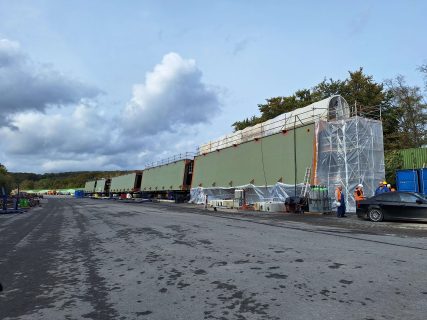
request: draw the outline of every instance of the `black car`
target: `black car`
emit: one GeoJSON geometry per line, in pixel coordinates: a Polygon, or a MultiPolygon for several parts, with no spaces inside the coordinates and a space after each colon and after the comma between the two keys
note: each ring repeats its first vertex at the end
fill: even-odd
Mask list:
{"type": "Polygon", "coordinates": [[[416,193],[406,192],[386,192],[358,202],[356,206],[356,213],[359,218],[367,218],[374,222],[378,222],[386,219],[393,220],[427,220],[427,199],[416,193]]]}

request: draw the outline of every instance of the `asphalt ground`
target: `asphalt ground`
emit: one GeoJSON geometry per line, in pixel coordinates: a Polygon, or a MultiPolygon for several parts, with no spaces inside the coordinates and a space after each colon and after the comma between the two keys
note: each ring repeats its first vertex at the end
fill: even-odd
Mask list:
{"type": "Polygon", "coordinates": [[[123,203],[107,200],[51,198],[39,208],[35,208],[24,214],[0,215],[0,280],[4,290],[0,294],[0,319],[305,319],[425,319],[427,308],[427,225],[420,223],[373,223],[352,217],[342,219],[322,215],[263,214],[248,212],[215,212],[188,205],[153,203],[123,203]]]}

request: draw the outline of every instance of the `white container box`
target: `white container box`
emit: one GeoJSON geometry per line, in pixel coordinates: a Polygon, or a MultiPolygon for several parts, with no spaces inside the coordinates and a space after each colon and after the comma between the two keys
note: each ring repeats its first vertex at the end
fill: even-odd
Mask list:
{"type": "Polygon", "coordinates": [[[269,201],[267,202],[258,202],[254,203],[254,208],[256,211],[271,212],[278,212],[285,211],[285,206],[284,202],[277,202],[269,201]]]}
{"type": "Polygon", "coordinates": [[[209,204],[210,207],[220,207],[233,208],[234,204],[234,200],[210,200],[208,204],[209,204]]]}
{"type": "Polygon", "coordinates": [[[283,202],[267,202],[266,205],[266,210],[264,211],[273,212],[281,212],[285,211],[285,203],[283,202]]]}
{"type": "Polygon", "coordinates": [[[223,199],[222,204],[224,207],[232,209],[234,205],[234,200],[224,200],[223,199]]]}
{"type": "Polygon", "coordinates": [[[254,209],[257,211],[266,211],[266,202],[255,202],[254,205],[254,209]]]}

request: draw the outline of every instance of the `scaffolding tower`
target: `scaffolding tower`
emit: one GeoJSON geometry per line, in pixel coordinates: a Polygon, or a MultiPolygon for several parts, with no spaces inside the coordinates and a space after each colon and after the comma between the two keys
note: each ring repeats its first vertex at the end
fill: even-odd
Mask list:
{"type": "Polygon", "coordinates": [[[350,118],[334,121],[321,121],[316,122],[316,145],[317,157],[315,175],[315,184],[327,185],[332,196],[337,185],[342,185],[344,192],[346,201],[347,211],[354,212],[356,208],[353,192],[358,184],[364,185],[364,193],[367,198],[374,195],[378,182],[384,180],[385,173],[384,162],[383,135],[381,121],[355,116],[350,118]]]}

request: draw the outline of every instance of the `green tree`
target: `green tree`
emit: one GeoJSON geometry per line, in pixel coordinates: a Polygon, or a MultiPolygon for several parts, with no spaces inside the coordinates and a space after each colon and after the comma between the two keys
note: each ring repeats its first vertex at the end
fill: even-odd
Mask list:
{"type": "Polygon", "coordinates": [[[258,108],[262,115],[258,117],[254,116],[250,118],[245,119],[241,121],[236,121],[233,125],[235,131],[244,129],[244,128],[255,125],[262,122],[266,121],[286,112],[290,112],[294,110],[308,105],[314,102],[319,100],[318,92],[313,92],[308,89],[297,90],[293,95],[285,97],[283,96],[266,99],[266,103],[258,105],[258,108]]]}
{"type": "Polygon", "coordinates": [[[0,163],[0,174],[6,174],[8,173],[7,169],[4,165],[0,163]]]}
{"type": "Polygon", "coordinates": [[[233,123],[234,129],[235,131],[242,130],[247,127],[249,127],[255,125],[260,122],[261,122],[260,118],[254,116],[250,118],[247,118],[241,121],[235,121],[237,122],[233,123]]]}
{"type": "Polygon", "coordinates": [[[7,169],[4,165],[0,164],[0,192],[1,194],[2,190],[3,187],[6,193],[10,193],[11,190],[13,185],[13,180],[9,173],[8,173],[7,169]]]}
{"type": "Polygon", "coordinates": [[[425,102],[420,88],[416,86],[410,86],[406,84],[404,77],[399,75],[395,79],[389,80],[385,82],[388,87],[389,93],[391,97],[391,103],[388,111],[390,119],[393,116],[394,125],[393,130],[390,134],[393,141],[390,143],[392,147],[388,149],[403,148],[415,148],[420,147],[426,144],[427,106],[425,102]]]}
{"type": "Polygon", "coordinates": [[[349,104],[350,106],[355,107],[358,112],[358,114],[369,117],[375,117],[379,113],[380,107],[387,103],[386,95],[383,84],[375,82],[372,76],[363,73],[363,67],[358,70],[353,72],[349,71],[349,77],[344,82],[340,89],[337,93],[343,96],[349,104]]]}
{"type": "Polygon", "coordinates": [[[424,76],[425,91],[427,91],[427,64],[422,64],[424,65],[421,65],[418,69],[424,76]]]}
{"type": "Polygon", "coordinates": [[[385,161],[385,173],[386,181],[391,184],[394,185],[396,184],[396,171],[403,168],[403,158],[401,154],[398,150],[394,150],[390,151],[386,151],[384,157],[385,155],[384,163],[385,161]]]}
{"type": "Polygon", "coordinates": [[[327,80],[325,79],[314,87],[312,90],[317,94],[318,100],[326,99],[327,98],[334,95],[340,95],[344,91],[344,87],[346,83],[346,80],[343,81],[339,80],[334,80],[330,78],[330,79],[327,80]]]}
{"type": "Polygon", "coordinates": [[[20,183],[20,189],[25,190],[30,190],[35,189],[35,182],[32,180],[25,180],[20,183]]]}
{"type": "Polygon", "coordinates": [[[100,171],[92,172],[86,171],[88,172],[73,172],[51,173],[42,174],[26,173],[9,173],[12,180],[13,185],[19,184],[22,190],[35,189],[52,189],[75,188],[80,188],[84,187],[86,181],[101,178],[111,178],[115,176],[122,175],[130,171],[100,171]]]}
{"type": "Polygon", "coordinates": [[[369,117],[374,117],[379,118],[380,108],[385,109],[389,104],[389,98],[383,84],[375,82],[371,75],[366,75],[363,71],[363,67],[355,71],[349,71],[348,79],[342,80],[325,79],[311,89],[303,89],[296,91],[293,95],[285,97],[282,96],[266,99],[266,103],[257,105],[261,115],[235,122],[233,125],[235,130],[241,130],[247,127],[273,118],[285,112],[289,112],[334,95],[340,95],[344,97],[351,107],[358,110],[358,114],[369,117]]]}

